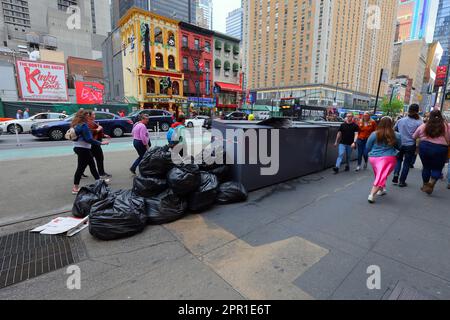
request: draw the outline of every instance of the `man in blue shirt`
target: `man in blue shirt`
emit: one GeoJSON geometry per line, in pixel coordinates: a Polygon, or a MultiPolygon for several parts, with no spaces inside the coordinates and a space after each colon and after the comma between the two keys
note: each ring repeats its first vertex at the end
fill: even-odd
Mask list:
{"type": "Polygon", "coordinates": [[[24,119],[28,119],[30,117],[29,113],[29,109],[27,108],[24,113],[23,116],[24,119]]]}
{"type": "Polygon", "coordinates": [[[394,128],[396,131],[400,133],[402,140],[402,146],[398,155],[398,161],[394,173],[393,183],[398,185],[400,187],[406,187],[407,185],[406,181],[410,168],[413,164],[416,151],[416,141],[413,137],[413,135],[419,126],[423,125],[423,121],[420,119],[419,112],[419,105],[413,103],[409,108],[408,116],[401,119],[397,122],[394,128]]]}

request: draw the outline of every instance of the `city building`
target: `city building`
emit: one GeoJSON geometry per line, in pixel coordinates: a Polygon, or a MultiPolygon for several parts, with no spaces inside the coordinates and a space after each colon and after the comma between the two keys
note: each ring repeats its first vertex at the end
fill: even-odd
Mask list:
{"type": "MultiPolygon", "coordinates": [[[[257,91],[258,100],[269,100],[292,96],[305,99],[308,104],[326,107],[333,106],[341,108],[346,106],[364,108],[372,104],[377,93],[381,69],[389,70],[391,63],[397,16],[397,0],[374,1],[317,0],[269,1],[252,1],[244,0],[244,50],[247,60],[243,62],[247,80],[247,89],[257,91]]],[[[386,88],[384,82],[381,93],[386,88]]]]}
{"type": "Polygon", "coordinates": [[[443,53],[443,49],[441,45],[438,41],[434,41],[434,42],[428,45],[428,51],[424,76],[422,92],[423,97],[421,107],[425,110],[429,110],[435,103],[437,94],[434,91],[434,85],[435,85],[437,69],[439,65],[442,58],[443,53]]]}
{"type": "Polygon", "coordinates": [[[134,101],[127,101],[124,90],[124,83],[122,53],[122,40],[120,28],[117,28],[111,32],[103,44],[102,48],[103,56],[103,69],[105,86],[104,97],[105,101],[112,102],[136,102],[134,101]]]}
{"type": "Polygon", "coordinates": [[[1,7],[0,18],[0,40],[1,45],[16,51],[30,51],[44,49],[64,51],[66,57],[73,56],[90,59],[101,59],[101,46],[110,31],[110,13],[109,0],[42,0],[38,1],[24,0],[2,0],[0,3],[1,7]]]}
{"type": "Polygon", "coordinates": [[[450,0],[439,0],[438,14],[437,16],[434,37],[434,41],[439,41],[444,51],[440,64],[446,67],[449,63],[450,47],[450,39],[449,35],[450,31],[450,0]]]}
{"type": "Polygon", "coordinates": [[[240,40],[214,31],[214,82],[215,86],[214,91],[216,99],[216,106],[218,110],[225,111],[230,111],[238,108],[241,103],[242,95],[242,76],[240,63],[241,59],[240,52],[240,40]]]}
{"type": "Polygon", "coordinates": [[[158,15],[148,11],[133,7],[119,21],[119,25],[122,42],[122,65],[124,92],[124,96],[131,100],[138,102],[141,108],[163,108],[178,113],[178,108],[187,101],[183,96],[183,87],[184,75],[181,71],[179,51],[180,46],[178,20],[158,15]]]}
{"type": "Polygon", "coordinates": [[[118,26],[119,20],[126,14],[128,10],[134,7],[140,8],[169,18],[180,20],[190,23],[195,23],[196,19],[196,0],[112,0],[112,6],[111,13],[113,29],[118,26]]]}
{"type": "Polygon", "coordinates": [[[226,34],[227,34],[238,39],[242,39],[243,25],[243,8],[239,8],[234,10],[229,13],[226,19],[226,34]]]}
{"type": "Polygon", "coordinates": [[[438,9],[437,2],[436,0],[399,0],[399,4],[397,18],[399,26],[397,41],[419,40],[423,39],[428,43],[432,42],[435,26],[436,17],[438,9]]]}
{"type": "Polygon", "coordinates": [[[200,27],[205,28],[211,30],[213,29],[213,5],[212,0],[196,0],[196,24],[200,27]]]}
{"type": "Polygon", "coordinates": [[[213,80],[212,65],[214,57],[212,48],[214,32],[208,29],[201,28],[197,26],[180,22],[180,37],[181,41],[180,60],[181,67],[184,74],[183,89],[184,95],[192,106],[197,107],[207,106],[211,107],[214,105],[213,96],[213,80]]]}
{"type": "MultiPolygon", "coordinates": [[[[391,79],[396,79],[400,76],[405,76],[411,79],[414,92],[416,93],[410,102],[420,104],[422,101],[422,93],[429,47],[423,38],[422,40],[413,40],[395,43],[394,48],[394,54],[391,71],[391,79]]],[[[409,103],[406,100],[405,103],[409,103]]]]}

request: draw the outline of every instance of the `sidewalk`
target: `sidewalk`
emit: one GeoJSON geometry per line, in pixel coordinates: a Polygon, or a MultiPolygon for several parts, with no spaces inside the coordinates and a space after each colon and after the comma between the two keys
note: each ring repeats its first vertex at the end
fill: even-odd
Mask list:
{"type": "MultiPolygon", "coordinates": [[[[434,195],[430,197],[420,192],[420,170],[411,170],[408,188],[388,187],[389,194],[372,205],[367,204],[367,197],[372,181],[372,171],[342,173],[336,176],[328,171],[251,193],[248,203],[217,207],[202,215],[193,215],[169,225],[149,227],[141,234],[131,238],[112,242],[96,241],[86,230],[80,235],[86,247],[88,259],[77,264],[81,269],[81,290],[67,290],[65,268],[0,290],[0,299],[379,299],[386,298],[399,283],[415,289],[421,294],[436,299],[450,299],[450,190],[445,189],[446,184],[440,183],[434,195]],[[365,272],[372,264],[381,268],[381,290],[369,290],[366,285],[369,275],[365,272]]],[[[26,230],[50,219],[13,225],[0,229],[0,235],[26,230]]]]}

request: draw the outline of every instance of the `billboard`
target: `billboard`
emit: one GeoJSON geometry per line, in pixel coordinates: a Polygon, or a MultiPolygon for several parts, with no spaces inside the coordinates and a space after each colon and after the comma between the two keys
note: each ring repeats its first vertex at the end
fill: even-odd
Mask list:
{"type": "Polygon", "coordinates": [[[447,66],[438,66],[436,74],[435,87],[440,87],[444,86],[447,73],[447,66]]]}
{"type": "Polygon", "coordinates": [[[20,97],[24,100],[37,101],[68,101],[68,91],[66,77],[65,64],[30,61],[18,60],[16,64],[19,92],[20,97]]]}
{"type": "Polygon", "coordinates": [[[78,81],[75,83],[76,89],[76,99],[78,104],[102,104],[103,102],[104,89],[104,85],[94,82],[84,82],[78,81]]]}

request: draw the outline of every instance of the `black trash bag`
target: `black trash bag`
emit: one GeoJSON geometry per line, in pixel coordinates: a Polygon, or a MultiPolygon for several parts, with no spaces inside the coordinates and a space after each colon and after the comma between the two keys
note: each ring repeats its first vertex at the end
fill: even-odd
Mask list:
{"type": "Polygon", "coordinates": [[[204,154],[203,152],[196,156],[195,159],[201,159],[202,163],[199,167],[200,167],[200,170],[210,172],[213,170],[223,166],[226,164],[226,156],[225,152],[221,151],[216,152],[214,151],[212,155],[210,153],[204,154]]]}
{"type": "Polygon", "coordinates": [[[231,176],[230,167],[227,165],[220,165],[210,170],[206,170],[210,173],[216,175],[219,180],[220,184],[221,183],[227,182],[231,180],[231,176]]]}
{"type": "Polygon", "coordinates": [[[180,219],[185,216],[187,212],[188,204],[184,199],[173,193],[173,191],[169,189],[157,196],[150,198],[145,198],[146,208],[147,223],[153,225],[157,225],[169,223],[180,219]]]}
{"type": "Polygon", "coordinates": [[[95,204],[91,209],[89,221],[89,231],[91,235],[101,240],[114,240],[132,236],[143,231],[146,225],[145,206],[144,198],[137,196],[130,190],[113,193],[116,196],[111,196],[102,201],[95,204]]]}
{"type": "Polygon", "coordinates": [[[138,176],[134,178],[133,188],[133,192],[142,197],[149,198],[157,195],[167,189],[167,181],[164,179],[155,178],[138,176]]]}
{"type": "Polygon", "coordinates": [[[172,189],[175,194],[182,196],[186,196],[196,191],[200,185],[201,179],[199,168],[197,165],[187,164],[189,165],[183,165],[177,166],[169,171],[167,178],[168,185],[172,189]]]}
{"type": "Polygon", "coordinates": [[[217,194],[217,190],[219,186],[219,182],[217,177],[213,174],[206,172],[201,172],[201,184],[197,191],[189,196],[189,210],[196,212],[201,212],[206,210],[214,205],[216,198],[217,194]]]}
{"type": "Polygon", "coordinates": [[[142,176],[147,177],[164,177],[170,170],[174,166],[172,162],[171,156],[171,152],[169,146],[165,146],[163,147],[154,147],[148,150],[144,156],[139,166],[139,171],[142,176]]]}
{"type": "Polygon", "coordinates": [[[105,181],[97,181],[96,183],[86,187],[82,187],[77,195],[73,205],[72,212],[73,216],[80,218],[84,218],[89,215],[92,206],[97,202],[105,199],[109,194],[110,190],[105,181]]]}
{"type": "Polygon", "coordinates": [[[248,197],[248,194],[245,188],[241,183],[233,182],[226,182],[219,186],[218,194],[216,199],[217,203],[222,204],[228,204],[246,201],[248,197]]]}

